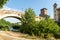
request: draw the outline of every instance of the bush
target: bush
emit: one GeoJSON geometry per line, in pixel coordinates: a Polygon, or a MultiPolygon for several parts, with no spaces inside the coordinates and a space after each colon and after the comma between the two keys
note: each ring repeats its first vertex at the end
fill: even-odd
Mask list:
{"type": "Polygon", "coordinates": [[[49,34],[55,34],[59,32],[59,27],[53,20],[49,19],[47,20],[41,20],[39,23],[39,30],[42,34],[43,32],[45,36],[44,37],[48,35],[49,34]]]}
{"type": "Polygon", "coordinates": [[[9,28],[11,27],[11,23],[7,21],[3,20],[5,19],[0,19],[0,29],[3,30],[11,30],[9,28]]]}

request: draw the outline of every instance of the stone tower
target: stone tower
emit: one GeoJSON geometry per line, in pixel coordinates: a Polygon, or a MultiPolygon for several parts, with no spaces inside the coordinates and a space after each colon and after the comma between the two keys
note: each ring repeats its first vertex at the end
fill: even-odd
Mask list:
{"type": "Polygon", "coordinates": [[[55,2],[53,6],[54,10],[53,8],[54,12],[54,20],[57,21],[56,16],[57,18],[57,11],[56,13],[57,5],[55,2]]]}
{"type": "Polygon", "coordinates": [[[46,8],[43,8],[40,10],[41,12],[39,16],[45,19],[48,19],[47,10],[46,8]]]}
{"type": "Polygon", "coordinates": [[[41,9],[41,13],[42,15],[46,15],[47,14],[47,10],[48,9],[45,8],[41,9]]]}

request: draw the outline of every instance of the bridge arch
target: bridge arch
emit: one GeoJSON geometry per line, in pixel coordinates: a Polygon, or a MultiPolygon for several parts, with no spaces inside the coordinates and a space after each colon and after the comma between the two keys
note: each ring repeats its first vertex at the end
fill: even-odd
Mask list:
{"type": "Polygon", "coordinates": [[[0,19],[9,18],[15,18],[19,20],[21,20],[21,17],[15,16],[5,16],[0,19]]]}
{"type": "Polygon", "coordinates": [[[21,19],[21,16],[25,15],[22,13],[24,12],[20,12],[11,10],[0,10],[0,19],[8,17],[13,17],[14,18],[21,19]]]}

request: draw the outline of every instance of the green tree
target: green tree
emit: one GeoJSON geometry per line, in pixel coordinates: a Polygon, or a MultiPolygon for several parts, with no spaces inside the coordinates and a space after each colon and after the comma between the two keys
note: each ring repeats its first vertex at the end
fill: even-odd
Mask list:
{"type": "Polygon", "coordinates": [[[8,0],[0,0],[0,8],[3,8],[3,5],[7,3],[8,0]]]}
{"type": "Polygon", "coordinates": [[[34,11],[32,10],[34,9],[29,8],[25,10],[25,14],[22,18],[21,20],[22,24],[22,30],[26,33],[31,33],[33,31],[30,29],[33,29],[31,28],[35,26],[35,18],[36,16],[34,11]]]}

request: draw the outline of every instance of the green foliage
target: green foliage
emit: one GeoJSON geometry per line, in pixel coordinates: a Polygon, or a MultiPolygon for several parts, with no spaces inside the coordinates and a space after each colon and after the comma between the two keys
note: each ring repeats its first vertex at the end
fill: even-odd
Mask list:
{"type": "Polygon", "coordinates": [[[9,30],[9,27],[11,27],[11,23],[2,19],[0,19],[0,29],[5,30],[9,30]]]}
{"type": "Polygon", "coordinates": [[[44,34],[44,38],[46,36],[48,36],[48,34],[55,34],[59,32],[59,27],[53,20],[49,19],[45,20],[41,20],[39,23],[39,28],[40,30],[39,31],[44,34]]]}
{"type": "Polygon", "coordinates": [[[0,0],[0,8],[3,8],[3,5],[7,3],[6,2],[9,0],[0,0]]]}
{"type": "Polygon", "coordinates": [[[26,8],[25,14],[22,18],[21,20],[22,24],[21,32],[23,30],[24,33],[28,33],[31,34],[32,30],[31,31],[32,27],[36,26],[35,25],[35,18],[36,16],[34,11],[32,10],[34,9],[29,8],[27,10],[26,8]]]}
{"type": "Polygon", "coordinates": [[[30,22],[34,23],[35,20],[34,20],[36,16],[34,11],[32,10],[34,9],[29,8],[27,10],[26,8],[25,14],[22,18],[21,21],[23,24],[25,23],[29,23],[32,24],[30,22]]]}
{"type": "Polygon", "coordinates": [[[48,19],[49,20],[44,20],[40,21],[39,25],[40,29],[43,33],[50,33],[59,31],[59,28],[57,24],[52,20],[48,19]]]}

